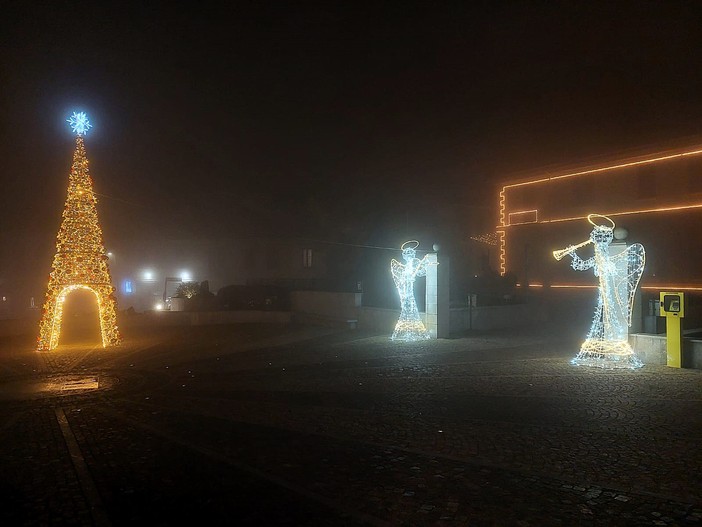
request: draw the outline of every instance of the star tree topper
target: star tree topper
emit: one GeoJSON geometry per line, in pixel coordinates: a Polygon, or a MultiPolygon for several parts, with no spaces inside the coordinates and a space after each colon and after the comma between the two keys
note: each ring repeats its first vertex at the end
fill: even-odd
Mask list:
{"type": "Polygon", "coordinates": [[[85,112],[73,112],[73,114],[67,121],[71,127],[73,132],[80,136],[84,136],[92,126],[89,121],[85,112]]]}

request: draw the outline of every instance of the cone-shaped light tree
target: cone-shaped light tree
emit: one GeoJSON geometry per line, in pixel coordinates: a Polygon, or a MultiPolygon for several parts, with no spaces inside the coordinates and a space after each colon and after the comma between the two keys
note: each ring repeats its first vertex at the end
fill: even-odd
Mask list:
{"type": "Polygon", "coordinates": [[[72,167],[69,178],[68,192],[60,228],[57,236],[56,253],[54,257],[41,319],[37,350],[51,350],[57,347],[60,335],[64,301],[69,294],[78,289],[92,291],[97,301],[103,347],[118,345],[121,340],[116,321],[116,302],[108,266],[108,259],[104,246],[102,232],[99,224],[92,182],[89,172],[83,137],[91,126],[83,112],[75,113],[68,121],[77,135],[72,167]]]}

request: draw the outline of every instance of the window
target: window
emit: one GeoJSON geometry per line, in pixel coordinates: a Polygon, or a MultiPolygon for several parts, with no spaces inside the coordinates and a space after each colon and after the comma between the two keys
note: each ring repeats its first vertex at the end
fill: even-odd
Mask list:
{"type": "Polygon", "coordinates": [[[526,211],[510,212],[508,215],[508,225],[515,225],[529,223],[534,223],[538,222],[538,210],[528,210],[526,211]]]}
{"type": "Polygon", "coordinates": [[[307,268],[311,268],[312,266],[313,261],[312,259],[313,255],[313,251],[314,250],[306,248],[308,249],[303,249],[303,267],[307,268]]]}
{"type": "Polygon", "coordinates": [[[129,294],[133,293],[132,285],[132,281],[130,280],[125,280],[123,284],[123,289],[125,294],[129,294]]]}

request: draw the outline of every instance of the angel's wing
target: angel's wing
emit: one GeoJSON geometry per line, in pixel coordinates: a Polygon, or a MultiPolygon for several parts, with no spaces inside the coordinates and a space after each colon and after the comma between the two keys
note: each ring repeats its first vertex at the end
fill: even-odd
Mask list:
{"type": "Polygon", "coordinates": [[[416,277],[421,277],[426,276],[427,272],[428,266],[438,266],[440,262],[434,261],[429,261],[427,258],[428,255],[425,255],[422,259],[418,261],[417,270],[415,274],[416,277]]]}
{"type": "Polygon", "coordinates": [[[401,281],[402,281],[404,270],[404,265],[395,259],[391,259],[391,271],[396,287],[399,287],[401,281]]]}
{"type": "Polygon", "coordinates": [[[635,293],[644,270],[645,262],[645,252],[644,248],[640,243],[629,245],[626,250],[612,257],[611,262],[616,266],[626,266],[627,272],[618,277],[615,282],[615,296],[620,309],[627,314],[627,323],[631,326],[631,318],[635,293]]]}

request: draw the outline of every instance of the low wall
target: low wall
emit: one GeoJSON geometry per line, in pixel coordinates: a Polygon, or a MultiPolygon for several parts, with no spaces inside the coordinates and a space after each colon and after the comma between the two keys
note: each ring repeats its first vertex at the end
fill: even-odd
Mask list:
{"type": "MultiPolygon", "coordinates": [[[[501,306],[487,306],[468,308],[454,308],[450,310],[450,334],[458,334],[470,330],[487,330],[517,327],[542,323],[547,320],[546,310],[539,306],[530,304],[516,304],[501,306]]],[[[358,328],[369,329],[391,333],[400,315],[400,310],[369,307],[362,307],[357,310],[358,328]]],[[[419,313],[424,322],[425,313],[419,313]]]]}
{"type": "MultiPolygon", "coordinates": [[[[358,328],[391,333],[399,317],[400,309],[391,309],[361,306],[362,293],[346,293],[303,291],[291,292],[291,307],[296,321],[328,325],[353,326],[352,321],[357,321],[358,328]]],[[[464,332],[471,329],[486,330],[515,327],[545,322],[548,318],[547,310],[542,303],[484,306],[469,308],[455,308],[450,310],[450,332],[454,334],[464,332]]],[[[426,314],[421,313],[423,322],[426,314]]]]}
{"type": "Polygon", "coordinates": [[[120,316],[118,322],[122,328],[145,326],[149,325],[160,326],[204,325],[217,324],[254,323],[266,323],[285,324],[291,321],[291,312],[246,310],[246,311],[185,312],[174,312],[170,311],[148,312],[127,316],[120,316]]]}
{"type": "MultiPolygon", "coordinates": [[[[629,341],[636,354],[644,364],[666,365],[667,361],[667,344],[665,335],[637,334],[630,334],[629,341]]],[[[702,340],[698,339],[683,338],[683,355],[682,365],[687,368],[702,369],[702,340]]]]}
{"type": "MultiPolygon", "coordinates": [[[[388,309],[372,307],[361,307],[358,312],[358,327],[361,329],[367,329],[377,331],[391,335],[400,315],[400,309],[388,309]]],[[[424,314],[422,313],[422,320],[424,320],[424,314]]]]}
{"type": "Polygon", "coordinates": [[[341,320],[356,318],[357,312],[361,305],[362,293],[356,293],[332,292],[310,291],[293,291],[290,295],[291,306],[292,312],[314,314],[341,320]]]}
{"type": "Polygon", "coordinates": [[[362,294],[360,293],[311,291],[294,291],[290,293],[291,308],[293,315],[293,320],[298,323],[302,323],[325,326],[353,328],[357,327],[362,294]]]}

